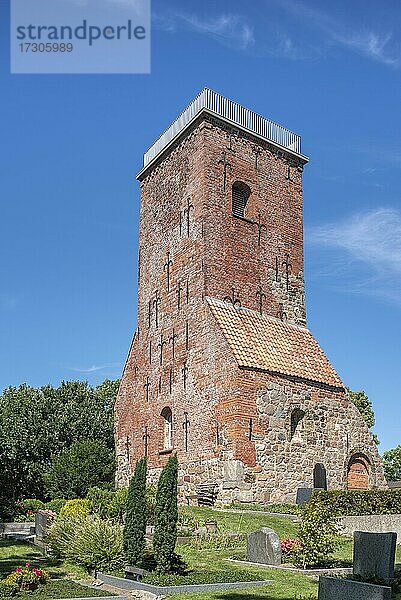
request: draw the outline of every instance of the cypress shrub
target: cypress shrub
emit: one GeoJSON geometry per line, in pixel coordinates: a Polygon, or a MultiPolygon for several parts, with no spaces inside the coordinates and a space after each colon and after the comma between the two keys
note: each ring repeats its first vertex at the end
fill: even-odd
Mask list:
{"type": "Polygon", "coordinates": [[[178,463],[176,455],[170,457],[160,476],[157,488],[155,511],[155,530],[153,542],[153,546],[157,567],[157,571],[161,573],[168,573],[172,571],[175,557],[175,548],[177,537],[177,523],[178,519],[177,496],[178,463]]]}
{"type": "Polygon", "coordinates": [[[141,563],[145,546],[146,520],[146,480],[147,462],[146,458],[142,458],[136,464],[134,474],[130,482],[128,492],[126,517],[123,535],[123,544],[125,556],[130,565],[137,565],[141,563]]]}

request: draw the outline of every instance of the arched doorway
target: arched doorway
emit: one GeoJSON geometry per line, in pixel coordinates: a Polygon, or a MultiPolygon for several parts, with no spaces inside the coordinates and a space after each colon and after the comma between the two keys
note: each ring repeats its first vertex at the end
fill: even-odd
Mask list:
{"type": "Polygon", "coordinates": [[[316,489],[320,489],[327,490],[327,476],[325,466],[321,463],[317,463],[314,468],[313,475],[313,479],[314,483],[313,487],[316,489]]]}
{"type": "Polygon", "coordinates": [[[367,457],[362,454],[356,454],[351,457],[348,465],[347,482],[347,488],[351,490],[365,490],[369,489],[369,483],[370,463],[367,457]]]}

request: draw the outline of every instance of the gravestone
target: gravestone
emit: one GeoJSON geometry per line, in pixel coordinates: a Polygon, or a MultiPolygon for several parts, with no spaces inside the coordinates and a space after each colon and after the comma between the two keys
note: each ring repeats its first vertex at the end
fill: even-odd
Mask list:
{"type": "Polygon", "coordinates": [[[302,506],[310,501],[311,496],[313,491],[313,488],[307,487],[301,487],[297,489],[296,502],[297,506],[302,506]]]}
{"type": "Polygon", "coordinates": [[[302,506],[310,501],[313,492],[316,491],[322,491],[322,488],[301,487],[297,489],[296,504],[296,505],[301,506],[302,506]]]}
{"type": "Polygon", "coordinates": [[[127,565],[125,568],[124,577],[127,579],[140,582],[141,581],[143,577],[150,575],[150,572],[144,569],[142,569],[138,567],[127,565]]]}
{"type": "Polygon", "coordinates": [[[314,468],[313,475],[314,488],[316,489],[320,489],[327,490],[327,478],[325,466],[321,463],[317,463],[314,468]]]}
{"type": "Polygon", "coordinates": [[[277,565],[281,564],[281,552],[280,539],[274,530],[264,527],[248,534],[247,539],[247,561],[264,564],[277,565]]]}
{"type": "Polygon", "coordinates": [[[35,536],[38,541],[42,541],[46,538],[48,530],[54,520],[54,514],[49,511],[45,510],[38,510],[35,515],[35,536]]]}
{"type": "Polygon", "coordinates": [[[375,576],[386,582],[390,582],[394,577],[394,571],[396,547],[397,533],[375,533],[355,531],[354,536],[353,571],[354,574],[365,578],[375,576]]]}
{"type": "Polygon", "coordinates": [[[341,578],[320,576],[319,582],[318,600],[391,600],[391,587],[369,584],[341,578]]]}

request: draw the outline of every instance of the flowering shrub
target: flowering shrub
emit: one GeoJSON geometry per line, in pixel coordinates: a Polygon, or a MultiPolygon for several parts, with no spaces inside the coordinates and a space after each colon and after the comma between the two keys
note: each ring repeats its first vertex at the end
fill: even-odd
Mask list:
{"type": "Polygon", "coordinates": [[[287,538],[281,541],[281,549],[282,555],[287,556],[291,554],[294,549],[295,546],[299,545],[299,539],[287,538]]]}
{"type": "Polygon", "coordinates": [[[54,520],[57,516],[57,513],[51,510],[47,509],[40,509],[38,512],[42,514],[47,516],[50,521],[54,520]]]}
{"type": "Polygon", "coordinates": [[[27,562],[24,567],[17,567],[12,573],[8,575],[2,583],[4,583],[16,591],[31,589],[35,589],[40,584],[45,584],[49,578],[49,574],[44,570],[35,567],[31,567],[31,563],[27,562]]]}
{"type": "Polygon", "coordinates": [[[35,513],[40,509],[45,507],[44,503],[39,500],[35,499],[23,499],[25,500],[18,501],[16,505],[16,514],[13,521],[20,522],[31,522],[35,521],[35,513]]]}
{"type": "Polygon", "coordinates": [[[301,516],[301,520],[298,527],[299,543],[293,546],[292,551],[292,559],[295,565],[304,569],[309,568],[314,568],[325,565],[330,555],[334,552],[338,545],[337,531],[335,520],[335,516],[329,506],[319,504],[315,505],[311,502],[302,506],[301,516]]]}

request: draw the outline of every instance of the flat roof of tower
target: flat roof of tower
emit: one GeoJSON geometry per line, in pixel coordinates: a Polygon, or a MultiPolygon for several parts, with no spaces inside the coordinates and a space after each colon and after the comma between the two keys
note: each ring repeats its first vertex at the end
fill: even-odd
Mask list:
{"type": "Polygon", "coordinates": [[[139,177],[157,158],[195,119],[201,113],[205,111],[241,129],[251,133],[308,162],[307,157],[301,153],[301,140],[300,136],[260,115],[205,87],[179,116],[164,132],[144,154],[144,165],[138,176],[139,177]]]}

